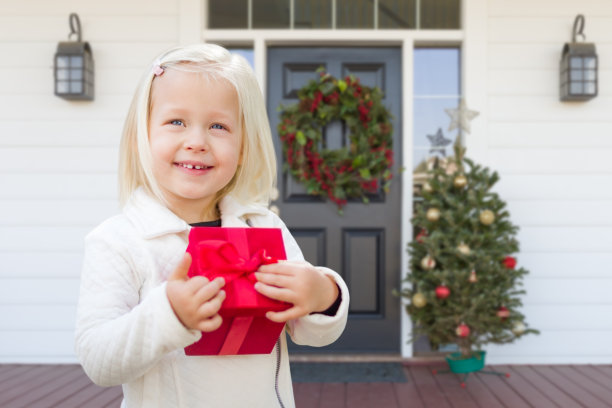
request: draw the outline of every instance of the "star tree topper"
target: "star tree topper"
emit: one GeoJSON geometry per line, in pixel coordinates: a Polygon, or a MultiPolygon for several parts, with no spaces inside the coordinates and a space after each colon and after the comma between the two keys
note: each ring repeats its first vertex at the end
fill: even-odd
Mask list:
{"type": "Polygon", "coordinates": [[[454,109],[445,109],[445,111],[451,118],[451,122],[447,131],[451,131],[457,128],[465,131],[470,134],[470,121],[479,115],[479,112],[468,109],[463,97],[460,101],[458,108],[454,109]]]}
{"type": "Polygon", "coordinates": [[[439,153],[444,156],[446,156],[446,146],[450,144],[452,140],[444,138],[441,128],[439,128],[435,135],[427,135],[427,137],[430,141],[431,144],[430,153],[439,153]]]}

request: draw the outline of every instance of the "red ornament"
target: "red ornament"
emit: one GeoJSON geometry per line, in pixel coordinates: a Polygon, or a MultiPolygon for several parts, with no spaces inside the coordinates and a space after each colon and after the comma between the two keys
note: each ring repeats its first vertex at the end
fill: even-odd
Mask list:
{"type": "Polygon", "coordinates": [[[470,335],[470,329],[466,324],[462,323],[456,329],[456,333],[458,337],[462,337],[464,338],[470,335]]]}
{"type": "Polygon", "coordinates": [[[435,293],[436,295],[439,299],[443,299],[447,298],[450,294],[450,289],[442,284],[435,289],[435,293]]]}
{"type": "Polygon", "coordinates": [[[427,230],[425,229],[421,229],[421,231],[417,234],[416,239],[416,240],[418,243],[422,243],[423,242],[423,238],[427,236],[427,230]]]}
{"type": "Polygon", "coordinates": [[[517,262],[516,259],[510,256],[506,256],[503,261],[504,266],[509,269],[514,269],[516,265],[517,262]]]}
{"type": "Polygon", "coordinates": [[[500,319],[504,320],[506,319],[510,316],[510,312],[506,307],[502,306],[498,309],[497,314],[497,315],[500,319]]]}

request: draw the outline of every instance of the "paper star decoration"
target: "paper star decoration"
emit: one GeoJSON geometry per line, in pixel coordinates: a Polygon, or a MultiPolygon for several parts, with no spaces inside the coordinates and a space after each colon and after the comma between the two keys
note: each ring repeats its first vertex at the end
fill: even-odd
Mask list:
{"type": "Polygon", "coordinates": [[[427,135],[427,138],[431,141],[431,146],[430,153],[440,152],[444,157],[446,154],[445,147],[451,143],[451,140],[444,138],[441,127],[439,128],[435,135],[427,135]]]}
{"type": "Polygon", "coordinates": [[[447,131],[451,131],[457,128],[465,131],[470,134],[470,121],[479,115],[479,112],[468,109],[464,99],[461,99],[458,108],[454,109],[445,109],[445,111],[451,118],[451,122],[447,131]]]}

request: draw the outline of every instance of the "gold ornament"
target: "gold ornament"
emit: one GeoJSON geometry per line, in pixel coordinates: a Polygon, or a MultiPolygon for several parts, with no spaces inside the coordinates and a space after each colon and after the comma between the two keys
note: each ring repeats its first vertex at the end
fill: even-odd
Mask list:
{"type": "Polygon", "coordinates": [[[430,183],[429,182],[425,182],[423,185],[423,191],[430,193],[433,192],[433,189],[430,183]]]}
{"type": "Polygon", "coordinates": [[[435,222],[439,220],[440,216],[440,210],[436,208],[431,208],[427,210],[426,217],[428,221],[435,222]]]}
{"type": "Polygon", "coordinates": [[[468,255],[472,252],[471,251],[470,247],[466,244],[462,242],[457,246],[457,250],[464,255],[468,255]]]}
{"type": "Polygon", "coordinates": [[[476,283],[478,280],[475,270],[472,270],[468,279],[469,282],[472,283],[476,283]]]}
{"type": "Polygon", "coordinates": [[[515,323],[514,324],[512,330],[513,333],[518,336],[519,335],[523,334],[526,330],[526,326],[521,322],[519,321],[515,323]]]}
{"type": "Polygon", "coordinates": [[[461,175],[456,176],[453,182],[454,186],[457,188],[464,188],[467,184],[467,179],[463,174],[459,174],[461,175]]]}
{"type": "Polygon", "coordinates": [[[428,255],[421,260],[421,265],[422,269],[429,270],[434,269],[436,264],[434,259],[428,255]]]}
{"type": "Polygon", "coordinates": [[[479,218],[480,222],[485,225],[490,225],[494,222],[495,218],[495,214],[490,210],[485,210],[480,213],[479,218]]]}
{"type": "Polygon", "coordinates": [[[413,295],[412,299],[412,303],[415,307],[420,308],[424,307],[427,303],[426,297],[421,293],[417,293],[413,295]]]}

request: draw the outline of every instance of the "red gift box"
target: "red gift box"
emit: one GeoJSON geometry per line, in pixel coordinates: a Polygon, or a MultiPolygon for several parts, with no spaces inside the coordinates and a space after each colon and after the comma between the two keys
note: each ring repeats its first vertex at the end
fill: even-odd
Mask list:
{"type": "Polygon", "coordinates": [[[222,326],[212,332],[203,332],[199,341],[185,348],[186,355],[225,355],[248,354],[270,354],[285,324],[273,322],[265,317],[266,311],[280,311],[288,309],[291,304],[271,299],[256,292],[254,288],[255,278],[253,273],[263,264],[273,263],[286,258],[281,230],[277,228],[234,228],[212,227],[193,227],[190,232],[187,250],[192,256],[192,263],[188,274],[190,278],[199,275],[204,276],[211,280],[219,276],[223,277],[226,283],[224,289],[227,295],[219,312],[223,320],[222,326]]]}

